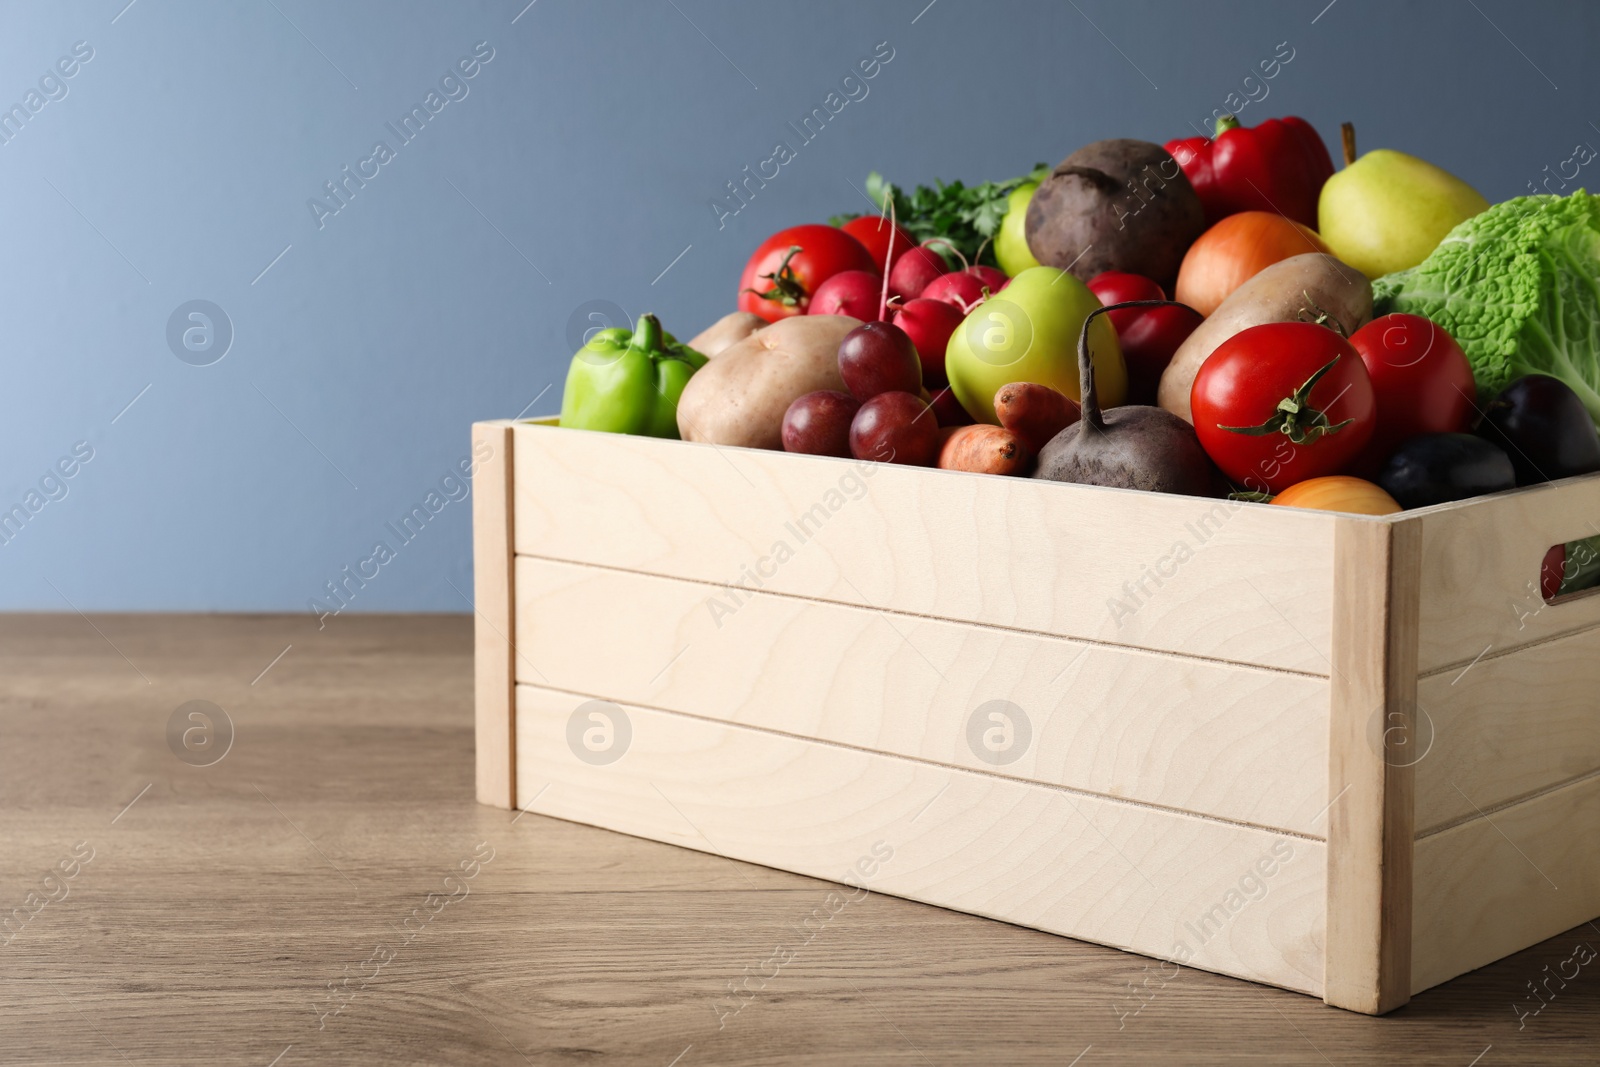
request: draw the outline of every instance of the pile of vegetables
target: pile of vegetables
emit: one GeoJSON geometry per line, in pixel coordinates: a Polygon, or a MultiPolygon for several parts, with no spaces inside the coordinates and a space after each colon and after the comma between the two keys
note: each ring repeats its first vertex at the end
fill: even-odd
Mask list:
{"type": "MultiPolygon", "coordinates": [[[[1600,197],[1528,195],[1492,206],[1461,180],[1417,158],[1386,149],[1356,157],[1353,129],[1343,127],[1344,167],[1337,172],[1318,133],[1300,118],[1270,119],[1250,129],[1225,116],[1211,138],[1097,141],[1023,177],[971,186],[945,181],[904,191],[872,173],[866,191],[883,212],[791,227],[771,236],[752,253],[737,286],[737,309],[683,345],[647,314],[634,330],[602,330],[574,357],[562,409],[562,426],[1086,484],[1382,515],[1600,470],[1600,197]]],[[[1600,539],[1553,548],[1543,573],[1546,598],[1600,582],[1600,539]]]]}

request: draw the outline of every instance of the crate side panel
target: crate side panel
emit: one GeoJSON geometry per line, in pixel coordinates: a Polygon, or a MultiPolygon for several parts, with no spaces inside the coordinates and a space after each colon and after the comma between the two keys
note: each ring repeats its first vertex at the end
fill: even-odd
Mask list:
{"type": "Polygon", "coordinates": [[[1460,672],[1447,672],[1426,678],[1419,684],[1418,703],[1432,723],[1431,748],[1416,766],[1418,830],[1419,834],[1600,770],[1600,630],[1589,630],[1498,656],[1492,654],[1460,672]]]}
{"type": "Polygon", "coordinates": [[[1075,796],[1056,789],[636,707],[609,710],[612,746],[626,720],[627,748],[613,763],[597,763],[616,749],[587,752],[573,718],[601,730],[571,695],[518,686],[518,802],[529,810],[820,878],[863,883],[870,889],[1317,995],[1321,995],[1324,845],[1314,841],[1122,803],[1075,796]]]}
{"type": "Polygon", "coordinates": [[[472,449],[478,465],[473,477],[474,649],[475,787],[478,802],[508,809],[514,804],[514,604],[512,541],[512,431],[508,422],[483,422],[472,425],[472,449]]]}
{"type": "Polygon", "coordinates": [[[1591,777],[1417,840],[1415,847],[1415,904],[1412,990],[1417,992],[1493,962],[1600,916],[1600,850],[1593,844],[1600,836],[1600,777],[1591,777]]]}
{"type": "Polygon", "coordinates": [[[1421,575],[1421,625],[1419,635],[1419,668],[1424,674],[1464,666],[1485,652],[1501,652],[1600,624],[1600,596],[1579,597],[1567,602],[1546,605],[1539,594],[1538,571],[1545,553],[1552,545],[1600,534],[1600,477],[1589,476],[1461,503],[1422,514],[1424,544],[1421,575]]]}
{"type": "Polygon", "coordinates": [[[519,681],[890,753],[1059,785],[1320,837],[1326,824],[1328,755],[1328,682],[1320,679],[764,593],[730,594],[716,586],[518,556],[519,681]]]}
{"type": "Polygon", "coordinates": [[[1326,513],[788,454],[521,425],[516,428],[516,549],[518,553],[718,583],[744,583],[802,596],[1326,675],[1329,669],[1333,516],[1326,513]]]}

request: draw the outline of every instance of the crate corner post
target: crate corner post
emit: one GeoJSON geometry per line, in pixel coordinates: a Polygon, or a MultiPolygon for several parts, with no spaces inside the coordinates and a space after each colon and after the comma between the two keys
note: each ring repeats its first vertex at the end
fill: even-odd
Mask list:
{"type": "Polygon", "coordinates": [[[1422,520],[1399,518],[1384,520],[1341,518],[1336,525],[1332,641],[1328,798],[1324,1002],[1364,1014],[1382,1015],[1409,1002],[1411,991],[1414,806],[1414,769],[1398,750],[1415,736],[1422,520]]]}
{"type": "Polygon", "coordinates": [[[475,792],[478,803],[506,809],[516,808],[515,741],[515,647],[513,503],[513,421],[474,422],[472,430],[473,477],[474,651],[475,792]]]}

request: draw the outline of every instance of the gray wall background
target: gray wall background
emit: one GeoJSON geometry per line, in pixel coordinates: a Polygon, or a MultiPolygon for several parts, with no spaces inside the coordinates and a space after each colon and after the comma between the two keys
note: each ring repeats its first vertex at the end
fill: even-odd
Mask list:
{"type": "Polygon", "coordinates": [[[0,551],[0,610],[300,610],[380,538],[399,549],[350,609],[464,611],[471,588],[470,502],[451,501],[406,545],[387,529],[466,458],[471,420],[556,411],[574,323],[592,300],[659,314],[684,337],[731,308],[738,271],[754,246],[776,228],[866,207],[857,187],[872,168],[899,182],[1004,179],[1105,136],[1171,139],[1262,86],[1245,80],[1286,41],[1294,56],[1241,113],[1246,122],[1294,112],[1311,120],[1336,152],[1338,122],[1355,121],[1362,148],[1399,147],[1455,172],[1498,201],[1553,173],[1580,142],[1600,144],[1600,5],[1499,0],[1242,2],[892,0],[779,6],[706,0],[485,0],[475,3],[316,3],[311,0],[83,0],[0,7],[0,105],[38,106],[0,148],[0,286],[4,404],[0,427],[0,506],[44,502],[0,551]],[[193,299],[220,306],[233,330],[226,356],[203,367],[178,359],[168,342],[168,319],[193,299]],[[884,40],[895,56],[809,145],[788,130],[884,40]],[[439,84],[482,41],[494,55],[408,145],[386,130],[439,84]],[[783,139],[798,156],[723,227],[707,202],[783,139]],[[318,221],[306,203],[385,140],[396,154],[337,214],[318,221]],[[46,479],[81,441],[94,453],[70,478],[46,479]],[[81,40],[94,54],[67,79],[55,67],[81,40]]]}

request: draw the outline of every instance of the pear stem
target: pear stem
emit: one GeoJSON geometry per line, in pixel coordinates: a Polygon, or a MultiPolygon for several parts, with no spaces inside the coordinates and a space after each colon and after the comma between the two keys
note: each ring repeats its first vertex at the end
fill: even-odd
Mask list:
{"type": "Polygon", "coordinates": [[[1353,123],[1347,122],[1341,124],[1341,132],[1344,160],[1346,167],[1352,164],[1357,160],[1355,134],[1353,123]]]}

